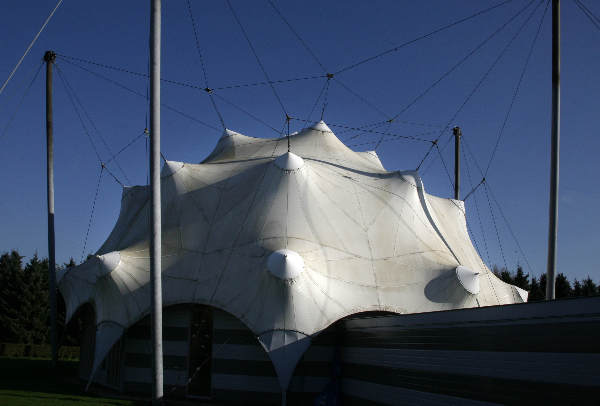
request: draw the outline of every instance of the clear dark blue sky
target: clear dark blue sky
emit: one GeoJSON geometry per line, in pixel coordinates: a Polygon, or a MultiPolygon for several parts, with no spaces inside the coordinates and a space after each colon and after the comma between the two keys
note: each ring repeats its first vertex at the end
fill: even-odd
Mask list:
{"type": "MultiPolygon", "coordinates": [[[[9,127],[4,131],[17,103],[40,63],[45,49],[138,72],[147,71],[148,1],[65,1],[0,99],[0,181],[3,187],[0,202],[0,251],[18,249],[23,255],[47,255],[46,230],[44,76],[41,71],[9,127]]],[[[487,177],[491,188],[531,264],[529,269],[493,200],[493,217],[483,187],[467,200],[468,217],[474,238],[486,263],[515,268],[518,262],[537,275],[546,269],[549,168],[551,13],[549,9],[487,177]]],[[[600,279],[599,240],[595,229],[600,227],[598,174],[600,72],[599,32],[571,0],[562,0],[562,92],[559,269],[570,277],[600,279]]],[[[402,115],[386,131],[435,139],[446,124],[462,126],[465,142],[484,170],[487,166],[545,7],[544,2],[456,118],[450,119],[536,6],[535,2],[402,115]]],[[[370,106],[333,80],[329,88],[325,122],[356,127],[393,116],[527,4],[529,0],[515,0],[493,11],[336,76],[345,85],[369,101],[370,106]]],[[[498,0],[364,1],[311,1],[281,1],[277,6],[329,71],[335,71],[495,4],[498,0]]],[[[81,257],[100,165],[75,113],[59,76],[55,79],[56,216],[57,261],[81,257]]],[[[147,107],[145,100],[59,59],[56,63],[81,101],[97,129],[90,132],[103,161],[112,156],[99,138],[103,136],[113,153],[144,131],[147,107]]],[[[210,88],[265,80],[225,1],[192,1],[210,88]]],[[[325,73],[266,2],[231,0],[271,79],[285,79],[325,73]]],[[[163,77],[205,86],[185,0],[163,1],[163,77]]],[[[0,80],[4,80],[56,2],[52,0],[29,2],[6,0],[0,5],[0,34],[1,42],[0,80]]],[[[199,163],[212,149],[221,133],[168,110],[162,110],[162,148],[166,159],[199,163]]],[[[267,85],[219,90],[219,94],[279,130],[284,124],[284,113],[267,85]]],[[[104,172],[85,253],[94,252],[110,232],[119,212],[121,187],[104,172]]],[[[163,102],[218,129],[220,124],[203,91],[163,84],[163,102]]],[[[287,110],[294,117],[306,118],[326,80],[321,78],[275,85],[287,110]]],[[[382,142],[377,150],[388,170],[414,170],[429,147],[427,143],[394,139],[382,142]]],[[[126,184],[146,184],[147,171],[145,144],[143,137],[119,156],[107,166],[126,184]]],[[[250,136],[275,137],[272,129],[216,98],[227,127],[250,136]]],[[[435,150],[421,169],[427,192],[450,198],[451,188],[439,155],[435,150]]],[[[147,82],[142,78],[88,64],[80,64],[145,95],[147,82]]],[[[379,136],[331,127],[356,150],[373,150],[379,136]]],[[[474,184],[482,178],[471,158],[467,163],[474,184]]],[[[466,165],[463,165],[463,195],[471,189],[466,165]]],[[[452,143],[443,152],[445,162],[452,171],[452,143]]],[[[318,119],[324,102],[321,98],[311,119],[318,119]]],[[[586,4],[599,16],[598,3],[587,0],[586,4]]],[[[441,147],[449,137],[448,130],[441,137],[441,147]]],[[[292,131],[301,128],[301,122],[292,122],[292,131]]]]}

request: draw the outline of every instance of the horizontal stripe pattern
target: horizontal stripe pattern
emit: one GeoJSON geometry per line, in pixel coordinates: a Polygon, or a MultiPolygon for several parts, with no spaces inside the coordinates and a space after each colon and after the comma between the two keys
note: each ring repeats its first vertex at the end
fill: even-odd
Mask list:
{"type": "MultiPolygon", "coordinates": [[[[125,367],[146,368],[152,368],[152,354],[129,353],[125,353],[125,367]]],[[[163,368],[166,370],[176,370],[180,371],[187,370],[187,357],[183,356],[171,355],[163,355],[163,368]]]]}
{"type": "MultiPolygon", "coordinates": [[[[152,345],[150,340],[139,340],[130,338],[126,338],[124,350],[127,353],[131,353],[152,354],[152,345]]],[[[188,341],[173,341],[163,340],[163,353],[173,355],[184,357],[187,357],[189,353],[189,346],[188,341]]]]}
{"type": "MultiPolygon", "coordinates": [[[[182,327],[164,326],[163,324],[163,339],[167,341],[187,341],[189,328],[187,327],[182,327]]],[[[135,325],[130,327],[127,331],[126,337],[131,339],[142,340],[151,340],[151,330],[149,326],[143,325],[135,325]]]]}
{"type": "MultiPolygon", "coordinates": [[[[164,374],[163,379],[166,387],[177,387],[176,393],[185,396],[188,377],[189,335],[190,307],[182,304],[164,309],[163,314],[163,360],[164,374]]],[[[150,322],[149,317],[146,317],[128,329],[125,335],[123,369],[124,367],[123,386],[123,391],[133,393],[151,393],[151,387],[149,392],[144,392],[152,382],[152,348],[150,322]]]]}
{"type": "Polygon", "coordinates": [[[403,404],[424,405],[457,405],[478,406],[499,405],[496,403],[473,400],[446,395],[433,393],[425,393],[421,391],[406,388],[396,387],[390,387],[385,385],[353,379],[343,379],[342,384],[342,390],[344,394],[344,405],[397,405],[400,398],[403,404]]]}
{"type": "Polygon", "coordinates": [[[600,354],[560,353],[541,353],[469,351],[426,350],[414,350],[379,348],[362,348],[350,347],[343,350],[343,358],[345,363],[369,365],[390,368],[412,369],[469,375],[475,375],[496,378],[528,380],[535,376],[535,381],[564,383],[578,385],[597,386],[600,373],[600,354]]]}
{"type": "MultiPolygon", "coordinates": [[[[125,385],[133,383],[145,383],[152,384],[152,372],[151,368],[146,368],[126,367],[124,379],[125,385]]],[[[178,386],[185,386],[187,383],[188,374],[186,370],[183,371],[164,369],[163,374],[163,378],[165,385],[178,386]]]]}
{"type": "MultiPolygon", "coordinates": [[[[312,404],[315,398],[327,388],[338,387],[344,404],[464,404],[481,405],[495,403],[587,404],[600,398],[600,316],[596,311],[600,299],[586,299],[428,313],[399,316],[357,315],[334,324],[312,339],[312,343],[297,365],[288,390],[288,404],[312,404]]],[[[279,383],[270,358],[251,331],[242,322],[225,312],[213,308],[213,322],[211,372],[212,398],[216,401],[229,401],[240,404],[281,404],[279,383]]],[[[174,386],[176,392],[184,394],[188,372],[190,307],[178,306],[166,309],[163,318],[166,330],[164,346],[166,386],[174,386]]],[[[145,320],[127,334],[124,342],[123,367],[124,389],[133,393],[138,388],[147,388],[151,381],[150,354],[149,329],[145,320]]]]}
{"type": "MultiPolygon", "coordinates": [[[[598,391],[597,387],[560,384],[552,384],[512,379],[502,379],[452,373],[447,374],[434,371],[425,371],[413,369],[388,368],[377,366],[371,366],[351,364],[343,364],[343,380],[350,379],[380,386],[377,397],[370,400],[376,400],[382,397],[400,403],[405,403],[404,397],[394,397],[400,393],[395,389],[402,388],[423,392],[423,399],[427,398],[427,393],[434,393],[467,399],[494,402],[505,404],[510,403],[559,404],[589,404],[590,400],[596,399],[598,391]]],[[[427,404],[424,399],[423,404],[427,404]]]]}
{"type": "MultiPolygon", "coordinates": [[[[229,314],[218,310],[213,310],[213,347],[212,380],[214,399],[235,401],[244,404],[277,405],[281,404],[281,391],[276,373],[268,355],[252,332],[242,323],[229,314]],[[263,396],[256,396],[262,392],[263,396]]],[[[327,337],[332,334],[328,331],[321,336],[317,337],[299,362],[289,386],[287,398],[289,404],[312,404],[315,398],[330,383],[331,368],[330,361],[333,357],[334,351],[333,347],[319,344],[325,341],[332,341],[327,337]]]]}
{"type": "Polygon", "coordinates": [[[344,338],[344,345],[356,347],[362,346],[369,347],[401,348],[422,349],[474,350],[481,351],[508,351],[547,352],[573,352],[586,353],[598,351],[597,337],[600,321],[590,321],[588,322],[574,322],[537,324],[500,325],[481,325],[470,327],[443,327],[429,328],[379,327],[375,329],[364,328],[349,330],[344,338]]]}
{"type": "Polygon", "coordinates": [[[344,321],[345,332],[342,348],[342,369],[344,398],[358,398],[382,404],[414,403],[425,404],[456,404],[455,397],[459,397],[461,405],[468,400],[499,403],[588,404],[597,400],[600,386],[600,320],[598,313],[599,298],[584,299],[417,314],[402,316],[370,317],[355,317],[344,321]]]}
{"type": "Polygon", "coordinates": [[[213,309],[213,338],[212,373],[211,378],[213,391],[215,399],[236,401],[243,400],[250,403],[254,400],[259,403],[270,399],[276,403],[281,401],[279,385],[274,368],[267,354],[251,331],[241,322],[231,315],[222,310],[213,309]],[[264,394],[262,398],[256,394],[264,394]]]}

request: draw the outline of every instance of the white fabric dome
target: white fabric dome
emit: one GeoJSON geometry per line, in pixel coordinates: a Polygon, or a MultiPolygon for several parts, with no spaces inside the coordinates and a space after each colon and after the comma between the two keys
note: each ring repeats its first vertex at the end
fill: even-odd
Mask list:
{"type": "Polygon", "coordinates": [[[273,252],[267,259],[267,267],[270,273],[282,280],[292,280],[301,274],[304,269],[304,262],[301,256],[297,253],[291,250],[285,249],[281,249],[273,252]]]}
{"type": "MultiPolygon", "coordinates": [[[[162,170],[162,269],[164,306],[179,303],[204,303],[232,313],[253,331],[270,354],[283,388],[311,337],[343,317],[365,311],[411,313],[521,302],[526,295],[495,277],[483,263],[468,237],[463,202],[428,195],[417,172],[387,172],[375,153],[357,153],[346,147],[322,121],[291,137],[292,154],[287,151],[287,138],[271,139],[249,137],[229,130],[220,138],[214,151],[200,165],[169,161],[162,170]],[[456,272],[460,265],[478,275],[456,272]]],[[[149,273],[148,186],[125,187],[120,215],[110,235],[95,257],[65,273],[58,285],[66,301],[68,318],[87,301],[95,306],[98,327],[95,363],[96,367],[120,333],[150,312],[149,273]]]]}

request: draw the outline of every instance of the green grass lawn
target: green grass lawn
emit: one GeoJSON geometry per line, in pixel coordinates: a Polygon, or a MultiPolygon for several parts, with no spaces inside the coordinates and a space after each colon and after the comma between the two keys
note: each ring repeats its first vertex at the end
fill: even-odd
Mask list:
{"type": "Polygon", "coordinates": [[[125,400],[97,397],[83,392],[83,386],[77,376],[78,361],[59,361],[56,369],[52,369],[50,360],[43,359],[23,358],[0,357],[0,405],[90,405],[139,405],[144,403],[125,400]]]}

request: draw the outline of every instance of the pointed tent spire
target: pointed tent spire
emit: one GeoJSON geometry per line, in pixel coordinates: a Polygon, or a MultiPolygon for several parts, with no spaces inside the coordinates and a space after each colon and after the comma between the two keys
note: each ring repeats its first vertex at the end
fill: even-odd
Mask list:
{"type": "Polygon", "coordinates": [[[325,132],[332,132],[332,131],[323,120],[321,120],[312,126],[311,125],[310,129],[325,132]]]}

